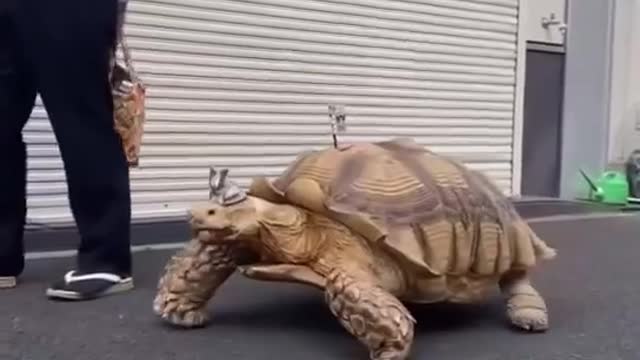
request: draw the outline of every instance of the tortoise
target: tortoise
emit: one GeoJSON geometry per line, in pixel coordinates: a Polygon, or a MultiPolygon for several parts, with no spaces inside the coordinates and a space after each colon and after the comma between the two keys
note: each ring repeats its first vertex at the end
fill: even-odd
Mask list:
{"type": "Polygon", "coordinates": [[[546,331],[549,326],[547,304],[530,280],[530,271],[543,260],[555,258],[556,251],[539,238],[518,213],[508,198],[487,176],[452,159],[425,149],[411,139],[394,138],[385,141],[357,143],[301,153],[277,179],[254,178],[246,193],[227,178],[227,171],[218,172],[210,201],[195,205],[190,209],[192,240],[169,260],[158,284],[158,292],[153,302],[154,312],[169,323],[184,327],[200,327],[208,323],[207,303],[226,279],[237,270],[246,277],[257,280],[293,282],[312,286],[324,292],[326,303],[341,325],[368,348],[370,360],[402,360],[409,356],[414,336],[415,319],[405,306],[410,303],[423,304],[441,302],[468,304],[488,299],[493,289],[501,291],[506,302],[506,316],[515,327],[530,332],[546,331]]]}

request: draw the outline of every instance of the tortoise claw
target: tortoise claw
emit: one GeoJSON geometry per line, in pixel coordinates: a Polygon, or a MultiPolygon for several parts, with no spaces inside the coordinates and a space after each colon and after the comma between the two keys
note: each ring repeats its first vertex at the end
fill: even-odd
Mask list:
{"type": "Polygon", "coordinates": [[[193,328],[205,326],[209,320],[209,316],[205,309],[201,308],[194,308],[193,304],[185,303],[185,298],[174,296],[170,293],[164,292],[160,292],[154,299],[153,307],[154,313],[160,317],[161,319],[169,324],[185,328],[193,328]]]}

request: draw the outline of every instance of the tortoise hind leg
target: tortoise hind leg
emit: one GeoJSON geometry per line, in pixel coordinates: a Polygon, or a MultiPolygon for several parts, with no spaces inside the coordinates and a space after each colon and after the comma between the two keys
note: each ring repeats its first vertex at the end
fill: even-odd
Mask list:
{"type": "Polygon", "coordinates": [[[414,335],[414,326],[415,320],[398,299],[378,286],[369,282],[352,277],[346,273],[339,270],[334,270],[328,275],[326,285],[325,298],[333,314],[346,329],[368,347],[371,360],[404,360],[408,358],[414,335]]]}
{"type": "Polygon", "coordinates": [[[507,315],[511,323],[515,326],[521,329],[533,332],[539,332],[547,330],[549,326],[548,313],[547,307],[545,301],[536,289],[532,285],[530,279],[525,271],[515,271],[507,274],[500,280],[500,287],[502,292],[506,298],[507,311],[507,315]]]}

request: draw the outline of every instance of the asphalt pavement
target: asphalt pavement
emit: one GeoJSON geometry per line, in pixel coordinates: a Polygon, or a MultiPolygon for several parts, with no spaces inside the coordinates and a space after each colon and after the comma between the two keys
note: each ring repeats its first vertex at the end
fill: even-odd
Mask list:
{"type": "MultiPolygon", "coordinates": [[[[219,360],[367,359],[365,348],[339,326],[324,304],[321,293],[301,285],[258,282],[234,275],[209,305],[214,319],[208,327],[195,330],[175,329],[165,325],[152,314],[151,305],[157,280],[166,260],[174,251],[142,251],[135,254],[135,279],[137,288],[132,292],[85,303],[51,302],[43,295],[48,282],[64,273],[73,262],[71,258],[30,260],[19,289],[0,291],[0,360],[219,360]]],[[[524,334],[512,330],[506,323],[502,301],[498,296],[483,304],[468,306],[434,305],[410,307],[418,323],[411,359],[471,360],[640,360],[640,261],[640,216],[533,223],[535,230],[559,251],[558,259],[547,263],[534,274],[535,284],[547,300],[550,311],[551,329],[545,334],[524,334]]]]}

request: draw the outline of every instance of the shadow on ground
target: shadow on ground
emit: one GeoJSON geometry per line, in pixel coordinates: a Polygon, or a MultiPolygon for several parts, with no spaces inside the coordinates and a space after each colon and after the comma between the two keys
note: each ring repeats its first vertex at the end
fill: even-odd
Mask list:
{"type": "MultiPolygon", "coordinates": [[[[71,259],[30,261],[19,289],[0,292],[0,360],[59,360],[147,359],[160,360],[307,359],[312,360],[345,359],[368,359],[364,348],[341,328],[325,306],[320,292],[299,285],[257,282],[236,275],[222,288],[209,307],[214,318],[207,328],[186,331],[165,325],[152,315],[151,306],[157,279],[171,251],[137,253],[135,258],[137,287],[133,292],[86,303],[50,302],[43,296],[47,283],[64,272],[71,263],[71,259]]],[[[552,329],[547,333],[531,335],[514,331],[506,324],[502,302],[498,296],[483,304],[468,306],[440,305],[412,306],[411,310],[419,323],[412,359],[467,360],[640,360],[640,309],[640,284],[637,280],[640,269],[637,259],[640,252],[640,217],[627,217],[533,224],[536,230],[559,250],[559,258],[534,273],[534,281],[549,303],[552,329]]]]}

